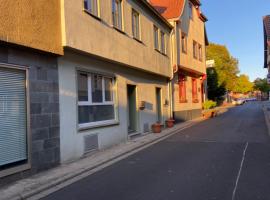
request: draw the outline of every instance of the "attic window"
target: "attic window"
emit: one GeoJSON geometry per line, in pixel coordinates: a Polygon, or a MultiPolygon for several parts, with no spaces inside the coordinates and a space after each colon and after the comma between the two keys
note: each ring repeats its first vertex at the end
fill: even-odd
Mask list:
{"type": "Polygon", "coordinates": [[[193,19],[193,6],[191,2],[189,2],[189,18],[192,19],[193,19]]]}

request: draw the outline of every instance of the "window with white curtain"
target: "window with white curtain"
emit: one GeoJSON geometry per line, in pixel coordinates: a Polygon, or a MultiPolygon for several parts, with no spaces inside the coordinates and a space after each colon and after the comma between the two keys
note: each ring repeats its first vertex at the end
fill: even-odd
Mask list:
{"type": "Polygon", "coordinates": [[[112,0],[112,7],[113,23],[114,27],[120,30],[124,29],[123,28],[122,23],[122,0],[112,0]]]}

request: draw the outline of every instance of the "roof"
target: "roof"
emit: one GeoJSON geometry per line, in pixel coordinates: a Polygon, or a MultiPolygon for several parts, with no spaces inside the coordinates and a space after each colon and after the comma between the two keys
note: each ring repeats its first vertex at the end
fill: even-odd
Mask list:
{"type": "Polygon", "coordinates": [[[150,2],[155,9],[164,17],[167,19],[179,18],[181,16],[184,6],[185,0],[150,0],[150,2]]]}
{"type": "Polygon", "coordinates": [[[264,37],[264,67],[266,68],[268,67],[268,63],[267,62],[268,57],[267,53],[268,55],[267,49],[268,51],[268,47],[270,47],[270,15],[268,15],[263,17],[263,21],[264,37]]]}
{"type": "Polygon", "coordinates": [[[153,5],[146,0],[141,0],[142,3],[148,8],[161,20],[171,29],[173,28],[172,26],[167,20],[158,10],[153,7],[153,5]]]}

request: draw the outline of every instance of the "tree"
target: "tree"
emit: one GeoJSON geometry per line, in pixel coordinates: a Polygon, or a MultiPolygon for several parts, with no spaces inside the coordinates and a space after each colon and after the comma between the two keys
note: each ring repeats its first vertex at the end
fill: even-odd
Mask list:
{"type": "Polygon", "coordinates": [[[238,72],[239,74],[238,64],[238,60],[230,55],[230,54],[226,46],[221,45],[212,43],[210,43],[210,44],[207,48],[207,60],[213,60],[215,61],[215,65],[214,69],[210,70],[208,70],[208,80],[210,76],[210,80],[208,82],[209,89],[208,94],[209,98],[213,99],[214,101],[213,97],[216,98],[220,99],[226,92],[227,91],[233,91],[234,88],[236,83],[237,77],[238,72]],[[214,73],[210,74],[209,73],[213,71],[214,70],[214,73]],[[212,77],[215,76],[217,77],[212,77]]]}
{"type": "Polygon", "coordinates": [[[268,83],[267,84],[267,80],[266,78],[262,79],[261,78],[257,78],[254,82],[254,89],[257,90],[258,90],[264,93],[269,93],[270,89],[270,87],[268,83]]]}
{"type": "Polygon", "coordinates": [[[253,91],[253,82],[252,84],[249,80],[249,77],[246,75],[243,74],[238,77],[237,78],[236,83],[232,91],[235,92],[240,93],[244,93],[242,94],[247,93],[253,91]]]}

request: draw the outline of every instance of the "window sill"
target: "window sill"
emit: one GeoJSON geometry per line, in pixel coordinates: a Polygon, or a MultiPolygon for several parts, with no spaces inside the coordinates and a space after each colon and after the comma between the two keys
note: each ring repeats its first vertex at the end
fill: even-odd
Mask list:
{"type": "Polygon", "coordinates": [[[89,10],[84,9],[85,14],[86,13],[92,17],[99,21],[101,21],[101,18],[100,17],[95,15],[88,11],[89,10]]]}
{"type": "Polygon", "coordinates": [[[191,102],[195,103],[199,103],[199,101],[200,100],[196,99],[191,102]]]}
{"type": "Polygon", "coordinates": [[[27,163],[20,165],[16,166],[6,169],[0,171],[0,178],[6,176],[10,175],[24,171],[31,169],[31,165],[29,160],[27,163]]]}
{"type": "Polygon", "coordinates": [[[156,51],[160,54],[167,57],[167,54],[165,53],[163,53],[159,50],[155,48],[155,52],[156,51]]]}
{"type": "Polygon", "coordinates": [[[119,125],[119,121],[113,120],[109,120],[107,121],[99,122],[91,123],[79,124],[78,126],[78,130],[81,131],[87,130],[91,129],[104,127],[111,126],[119,125]]]}
{"type": "Polygon", "coordinates": [[[180,100],[180,103],[188,103],[188,101],[186,100],[180,100]]]}
{"type": "Polygon", "coordinates": [[[113,28],[120,33],[124,34],[125,35],[127,34],[122,30],[118,28],[113,25],[112,24],[112,28],[113,28]]]}
{"type": "Polygon", "coordinates": [[[133,39],[138,42],[142,44],[144,43],[139,39],[133,36],[133,39]]]}

